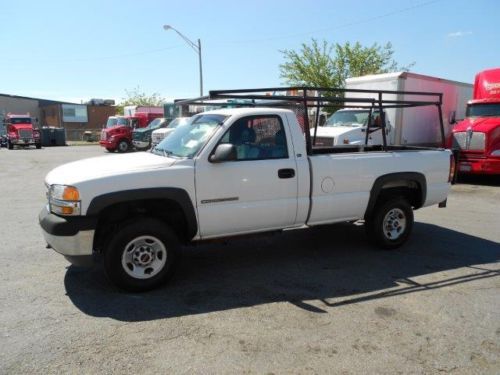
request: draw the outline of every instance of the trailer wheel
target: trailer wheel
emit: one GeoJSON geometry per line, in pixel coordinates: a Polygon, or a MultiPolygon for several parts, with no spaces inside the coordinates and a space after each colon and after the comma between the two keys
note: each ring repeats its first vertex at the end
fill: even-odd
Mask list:
{"type": "Polygon", "coordinates": [[[8,148],[9,150],[13,150],[13,145],[9,139],[8,144],[8,148]]]}
{"type": "Polygon", "coordinates": [[[377,204],[371,217],[366,219],[365,228],[369,240],[377,246],[381,248],[389,250],[399,248],[407,241],[412,230],[414,220],[412,207],[405,198],[398,197],[382,201],[377,204]]]}
{"type": "Polygon", "coordinates": [[[138,218],[124,226],[110,238],[104,256],[104,266],[109,279],[117,286],[128,291],[141,292],[153,289],[166,282],[173,273],[174,267],[180,246],[177,238],[173,231],[165,224],[158,220],[150,218],[138,218]]]}
{"type": "Polygon", "coordinates": [[[121,140],[118,144],[117,148],[118,152],[123,153],[128,151],[129,149],[129,143],[125,140],[121,140]]]}

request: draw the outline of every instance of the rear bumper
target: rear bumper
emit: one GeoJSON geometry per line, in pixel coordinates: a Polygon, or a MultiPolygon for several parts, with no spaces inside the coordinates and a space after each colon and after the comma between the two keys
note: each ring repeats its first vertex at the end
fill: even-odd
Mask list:
{"type": "Polygon", "coordinates": [[[479,159],[465,158],[459,158],[457,169],[459,174],[500,174],[500,158],[483,158],[479,159]]]}
{"type": "Polygon", "coordinates": [[[49,212],[47,207],[44,207],[39,215],[39,221],[43,235],[48,245],[57,252],[63,255],[72,263],[76,265],[88,265],[92,263],[93,257],[93,245],[96,223],[96,219],[92,217],[60,217],[49,212]]]}

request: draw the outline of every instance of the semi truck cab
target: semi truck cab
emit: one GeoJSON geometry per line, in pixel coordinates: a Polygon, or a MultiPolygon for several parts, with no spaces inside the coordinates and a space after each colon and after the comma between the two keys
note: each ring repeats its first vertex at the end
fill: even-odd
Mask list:
{"type": "Polygon", "coordinates": [[[8,113],[4,120],[7,133],[7,141],[8,149],[11,150],[16,146],[27,147],[31,145],[35,145],[37,149],[41,149],[41,138],[39,129],[34,129],[31,118],[29,113],[25,114],[14,114],[8,113]]]}
{"type": "Polygon", "coordinates": [[[452,148],[459,151],[458,172],[465,174],[500,174],[500,68],[483,71],[477,74],[475,79],[473,99],[468,102],[465,119],[453,127],[451,144],[452,148]]]}

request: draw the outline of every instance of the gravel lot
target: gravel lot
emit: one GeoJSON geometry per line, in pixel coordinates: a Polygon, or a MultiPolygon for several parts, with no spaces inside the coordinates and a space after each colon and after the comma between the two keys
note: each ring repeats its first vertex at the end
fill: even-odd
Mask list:
{"type": "Polygon", "coordinates": [[[105,154],[99,146],[82,146],[8,151],[0,149],[0,234],[3,245],[0,249],[0,373],[298,373],[419,373],[500,374],[500,179],[468,179],[454,187],[446,209],[428,208],[417,211],[413,236],[403,250],[394,252],[376,251],[367,245],[362,227],[351,225],[326,226],[308,231],[291,231],[280,235],[186,248],[176,276],[167,287],[145,294],[126,294],[118,291],[108,283],[101,268],[85,269],[70,267],[63,257],[46,248],[37,221],[38,212],[45,202],[44,176],[52,168],[67,161],[105,154]]]}

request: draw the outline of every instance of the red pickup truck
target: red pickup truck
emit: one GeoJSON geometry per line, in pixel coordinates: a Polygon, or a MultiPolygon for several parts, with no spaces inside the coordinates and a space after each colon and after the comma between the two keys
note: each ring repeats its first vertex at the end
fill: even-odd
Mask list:
{"type": "Polygon", "coordinates": [[[7,135],[7,141],[8,149],[11,150],[16,146],[27,147],[31,145],[35,145],[37,149],[41,149],[41,137],[39,129],[34,129],[31,118],[29,113],[25,114],[16,114],[8,113],[4,119],[7,135]]]}
{"type": "Polygon", "coordinates": [[[156,113],[149,113],[137,112],[132,116],[111,116],[109,117],[105,128],[101,131],[100,145],[110,152],[118,151],[119,152],[127,152],[132,146],[132,131],[137,128],[144,128],[154,119],[162,116],[162,114],[156,113]]]}
{"type": "Polygon", "coordinates": [[[452,131],[452,148],[459,150],[458,172],[466,174],[500,174],[500,68],[482,71],[475,76],[473,99],[467,103],[466,118],[455,126],[452,131]]]}

